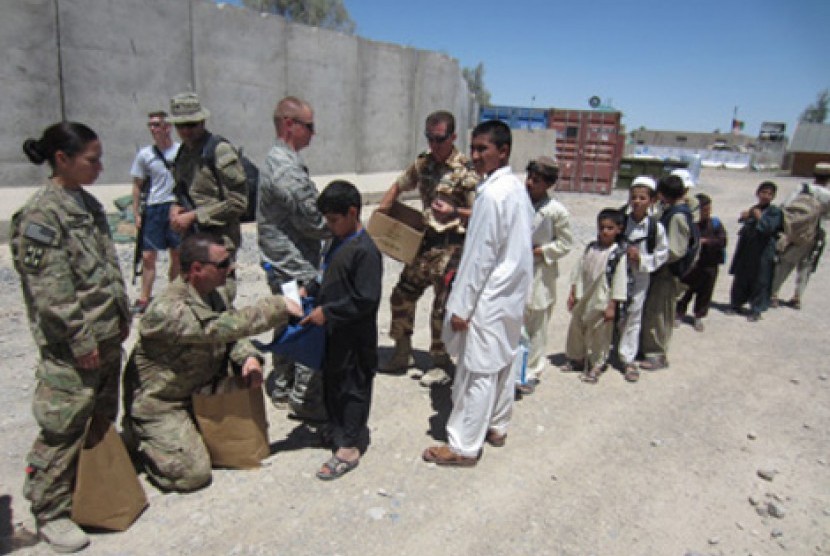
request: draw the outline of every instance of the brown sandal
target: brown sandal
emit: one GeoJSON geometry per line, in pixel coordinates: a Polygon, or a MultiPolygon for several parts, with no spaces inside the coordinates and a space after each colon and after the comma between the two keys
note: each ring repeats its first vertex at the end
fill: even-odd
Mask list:
{"type": "Polygon", "coordinates": [[[592,367],[590,370],[586,370],[580,377],[583,382],[591,384],[597,384],[599,377],[603,371],[603,366],[600,365],[592,367]]]}
{"type": "Polygon", "coordinates": [[[462,456],[453,452],[448,446],[436,446],[425,449],[422,455],[423,460],[427,462],[434,463],[438,465],[444,465],[466,467],[471,467],[477,464],[477,458],[462,456]]]}
{"type": "Polygon", "coordinates": [[[631,383],[634,383],[638,381],[640,377],[640,372],[638,368],[635,364],[631,363],[625,366],[624,372],[624,376],[625,380],[631,383]]]}

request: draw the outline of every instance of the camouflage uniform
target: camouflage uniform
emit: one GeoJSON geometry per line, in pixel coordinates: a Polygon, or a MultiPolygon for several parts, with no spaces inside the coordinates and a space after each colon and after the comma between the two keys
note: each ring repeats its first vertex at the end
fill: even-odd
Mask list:
{"type": "Polygon", "coordinates": [[[50,184],[37,191],[12,218],[10,243],[13,260],[20,279],[33,337],[40,353],[36,375],[37,383],[33,404],[34,416],[41,430],[28,456],[27,478],[23,494],[32,502],[32,514],[42,523],[69,516],[77,459],[88,420],[94,412],[114,420],[117,412],[121,357],[121,337],[128,330],[130,319],[129,303],[103,207],[93,196],[83,190],[71,193],[62,187],[50,184]],[[101,363],[97,369],[81,369],[76,366],[76,358],[97,349],[101,363]]]}
{"type": "Polygon", "coordinates": [[[446,223],[440,223],[430,209],[432,202],[437,199],[448,201],[457,208],[472,208],[476,187],[480,180],[467,157],[454,148],[448,159],[443,163],[436,162],[429,152],[424,153],[397,178],[396,183],[402,193],[417,188],[424,207],[424,218],[427,230],[418,255],[403,270],[390,298],[392,317],[389,335],[396,341],[412,335],[417,301],[429,286],[433,286],[434,298],[431,314],[431,337],[430,354],[434,361],[446,361],[448,357],[441,337],[446,299],[448,292],[445,282],[447,273],[457,268],[464,239],[465,228],[462,220],[457,217],[446,223]]]}
{"type": "MultiPolygon", "coordinates": [[[[248,195],[245,171],[233,146],[226,142],[220,142],[215,148],[215,164],[217,173],[222,181],[222,185],[217,184],[213,174],[202,158],[202,150],[210,135],[207,131],[202,142],[193,149],[182,143],[176,159],[173,174],[176,184],[176,192],[178,197],[182,187],[187,191],[196,208],[196,223],[200,230],[213,233],[221,238],[229,252],[234,256],[241,243],[240,217],[246,211],[248,195]]],[[[235,278],[230,276],[225,287],[233,300],[236,291],[235,278]]]]}
{"type": "MultiPolygon", "coordinates": [[[[272,293],[279,294],[283,283],[295,280],[303,287],[317,277],[320,261],[321,240],[330,237],[326,224],[316,205],[318,191],[299,155],[282,140],[278,139],[267,156],[261,174],[257,217],[258,239],[262,261],[272,293]]],[[[274,355],[274,370],[268,378],[269,393],[275,398],[288,396],[294,410],[300,417],[325,418],[321,374],[305,366],[274,355]]]]}
{"type": "Polygon", "coordinates": [[[222,289],[214,291],[204,300],[190,284],[178,278],[148,308],[140,323],[138,340],[125,369],[124,382],[124,412],[123,427],[131,448],[138,448],[146,458],[147,475],[161,488],[180,491],[190,491],[205,486],[211,479],[210,458],[191,416],[191,395],[215,378],[227,375],[227,361],[240,365],[250,356],[261,358],[259,353],[245,337],[284,326],[288,319],[283,298],[270,297],[259,300],[255,305],[236,310],[227,308],[230,304],[222,289]]]}

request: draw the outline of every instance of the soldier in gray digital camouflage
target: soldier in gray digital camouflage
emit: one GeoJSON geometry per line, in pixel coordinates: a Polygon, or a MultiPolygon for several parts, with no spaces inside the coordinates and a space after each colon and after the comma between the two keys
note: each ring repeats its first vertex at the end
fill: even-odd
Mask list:
{"type": "Polygon", "coordinates": [[[430,150],[421,154],[395,181],[380,201],[378,210],[387,211],[403,192],[417,189],[423,205],[426,232],[420,249],[414,260],[405,266],[390,298],[392,317],[389,334],[395,342],[394,354],[379,368],[383,372],[403,372],[414,364],[411,341],[417,302],[428,287],[433,287],[434,297],[430,318],[431,334],[430,354],[433,366],[424,375],[419,371],[413,371],[424,387],[451,383],[452,363],[441,338],[446,300],[449,289],[447,283],[448,274],[457,268],[466,231],[466,223],[470,216],[477,186],[480,180],[467,156],[459,152],[453,143],[456,139],[454,115],[445,111],[436,111],[426,118],[425,135],[430,150]]]}
{"type": "Polygon", "coordinates": [[[248,307],[234,310],[223,286],[233,267],[230,253],[220,240],[207,233],[197,233],[186,237],[181,246],[181,275],[149,305],[139,327],[139,336],[125,370],[123,427],[128,446],[140,456],[149,479],[163,490],[186,492],[205,487],[211,481],[211,464],[209,455],[192,416],[192,394],[217,378],[227,376],[230,363],[241,369],[241,376],[247,377],[251,388],[260,388],[262,383],[261,356],[246,337],[285,326],[290,316],[302,316],[299,304],[279,296],[269,296],[248,307]]]}
{"type": "Polygon", "coordinates": [[[39,353],[33,410],[40,432],[29,454],[24,494],[30,502],[40,536],[57,552],[75,552],[90,544],[86,533],[70,519],[73,487],[78,459],[88,421],[94,413],[114,421],[117,412],[121,362],[121,344],[128,336],[131,317],[129,303],[103,206],[83,188],[96,180],[101,171],[102,145],[94,131],[82,123],[62,122],[48,127],[39,140],[29,139],[22,144],[25,153],[33,164],[48,163],[52,171],[50,178],[12,218],[10,246],[15,268],[19,275],[32,334],[39,353]]]}
{"type": "MultiPolygon", "coordinates": [[[[320,262],[321,240],[331,237],[316,204],[318,192],[299,153],[303,149],[308,146],[314,133],[313,110],[308,103],[296,97],[290,96],[278,101],[274,113],[274,122],[277,139],[267,156],[260,175],[259,202],[257,216],[258,238],[261,259],[272,293],[280,293],[283,284],[296,281],[301,293],[305,293],[305,286],[317,278],[320,262]]],[[[321,372],[274,354],[274,371],[269,375],[266,388],[276,407],[281,408],[290,405],[294,414],[301,419],[313,421],[326,421],[321,372]]]]}

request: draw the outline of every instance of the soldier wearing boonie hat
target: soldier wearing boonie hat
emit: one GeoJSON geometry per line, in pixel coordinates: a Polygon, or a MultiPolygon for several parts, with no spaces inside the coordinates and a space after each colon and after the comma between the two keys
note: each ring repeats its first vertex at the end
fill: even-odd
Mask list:
{"type": "MultiPolygon", "coordinates": [[[[211,141],[212,134],[205,128],[205,121],[211,113],[202,106],[198,94],[191,92],[176,94],[171,100],[169,121],[174,124],[182,142],[173,169],[177,202],[172,206],[170,220],[173,228],[185,236],[196,231],[206,231],[218,236],[233,256],[241,243],[240,218],[247,209],[248,195],[245,171],[241,163],[236,149],[222,137],[211,141]],[[210,145],[215,145],[213,152],[213,169],[205,160],[210,145]]],[[[232,273],[226,285],[231,300],[235,297],[235,281],[232,273]]]]}
{"type": "Polygon", "coordinates": [[[809,193],[820,205],[821,214],[818,223],[814,241],[803,245],[798,245],[787,242],[787,235],[782,236],[779,240],[778,247],[778,259],[775,269],[771,290],[771,304],[773,308],[778,307],[780,303],[778,296],[779,290],[794,268],[796,269],[795,293],[789,302],[790,306],[796,309],[800,309],[803,295],[811,274],[815,271],[824,248],[825,240],[825,233],[820,225],[822,219],[826,219],[830,213],[830,191],[827,187],[830,177],[830,162],[819,162],[814,167],[814,184],[804,183],[786,199],[782,206],[786,208],[803,191],[809,193]]]}

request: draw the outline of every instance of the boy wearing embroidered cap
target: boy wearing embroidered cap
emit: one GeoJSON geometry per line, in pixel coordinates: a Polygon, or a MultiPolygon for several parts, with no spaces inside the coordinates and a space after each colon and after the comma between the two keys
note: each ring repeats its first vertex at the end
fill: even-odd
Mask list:
{"type": "Polygon", "coordinates": [[[524,325],[530,344],[527,362],[526,382],[517,386],[517,391],[524,395],[531,394],[538,383],[541,373],[547,366],[546,351],[548,336],[548,325],[556,300],[556,280],[559,275],[558,260],[569,253],[573,243],[568,211],[560,202],[550,197],[548,190],[555,185],[558,178],[558,166],[553,159],[544,156],[531,161],[527,167],[526,185],[535,213],[533,224],[532,244],[533,248],[533,278],[530,297],[525,308],[524,325]]]}
{"type": "Polygon", "coordinates": [[[629,296],[625,317],[620,323],[618,353],[626,381],[635,382],[639,379],[639,370],[635,362],[638,351],[643,309],[650,281],[650,275],[664,264],[668,258],[668,244],[664,228],[656,218],[648,214],[656,194],[656,182],[649,176],[638,176],[632,183],[629,194],[629,209],[624,230],[624,235],[627,245],[629,280],[629,296]]]}

